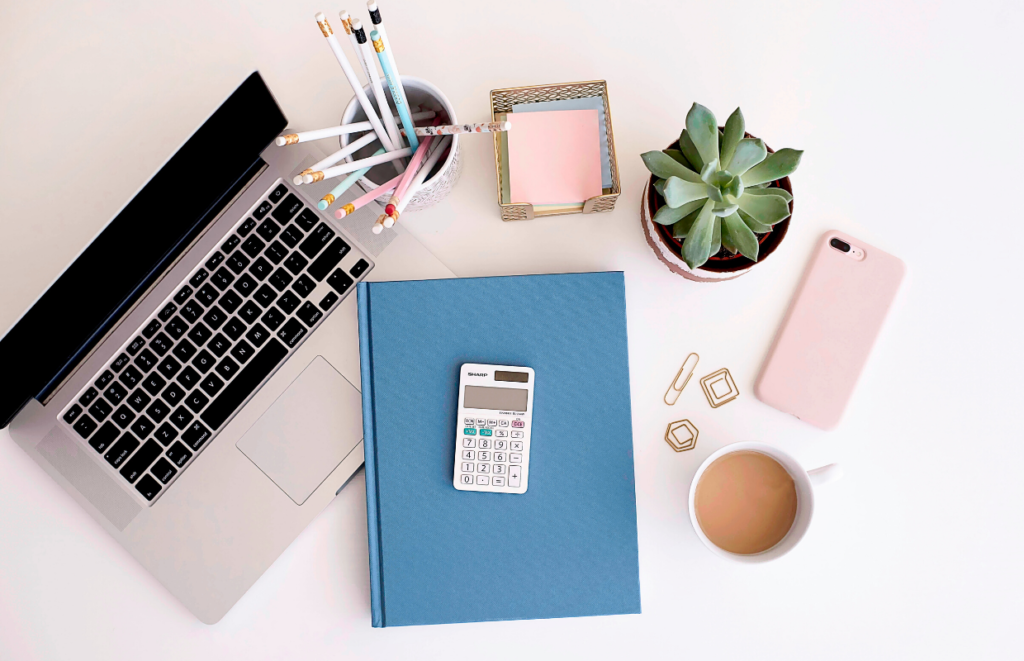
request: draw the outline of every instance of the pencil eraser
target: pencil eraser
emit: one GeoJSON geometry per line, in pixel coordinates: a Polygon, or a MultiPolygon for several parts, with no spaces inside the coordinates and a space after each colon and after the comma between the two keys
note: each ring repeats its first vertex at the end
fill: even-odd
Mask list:
{"type": "Polygon", "coordinates": [[[296,175],[293,179],[293,184],[296,185],[300,185],[303,183],[303,179],[302,175],[296,175]]]}
{"type": "Polygon", "coordinates": [[[318,12],[315,14],[315,18],[318,22],[322,22],[326,20],[325,16],[322,12],[318,12]]]}
{"type": "Polygon", "coordinates": [[[350,16],[347,10],[342,9],[339,13],[339,19],[343,21],[347,20],[350,16]]]}
{"type": "Polygon", "coordinates": [[[395,223],[395,219],[391,216],[387,216],[384,221],[383,223],[383,227],[388,228],[392,227],[395,223]]]}
{"type": "Polygon", "coordinates": [[[376,0],[368,0],[367,3],[367,7],[369,11],[374,11],[377,9],[377,5],[375,1],[376,0]]]}
{"type": "Polygon", "coordinates": [[[286,142],[285,138],[280,136],[279,137],[275,139],[275,144],[278,146],[285,146],[286,142]]]}
{"type": "Polygon", "coordinates": [[[374,234],[378,234],[382,233],[383,229],[384,229],[382,225],[378,223],[372,227],[372,231],[374,234]]]}
{"type": "Polygon", "coordinates": [[[339,220],[344,218],[346,216],[346,212],[342,209],[338,208],[335,212],[335,218],[339,220]]]}
{"type": "Polygon", "coordinates": [[[324,211],[322,210],[326,210],[329,205],[328,204],[325,200],[319,200],[317,204],[319,210],[324,211]]]}
{"type": "Polygon", "coordinates": [[[351,26],[353,30],[357,30],[361,29],[361,23],[359,19],[358,19],[353,18],[351,22],[351,26]]]}
{"type": "Polygon", "coordinates": [[[380,37],[378,30],[377,31],[376,29],[371,32],[370,36],[373,41],[377,41],[380,37]]]}
{"type": "Polygon", "coordinates": [[[501,128],[506,131],[510,130],[512,125],[510,121],[506,121],[501,123],[501,128]]]}
{"type": "Polygon", "coordinates": [[[302,182],[300,183],[304,183],[308,184],[313,182],[313,178],[312,175],[306,174],[307,175],[302,175],[302,182]]]}

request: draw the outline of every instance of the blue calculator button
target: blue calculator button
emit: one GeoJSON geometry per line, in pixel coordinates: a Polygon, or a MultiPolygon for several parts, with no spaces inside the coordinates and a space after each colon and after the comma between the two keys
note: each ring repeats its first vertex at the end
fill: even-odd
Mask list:
{"type": "MultiPolygon", "coordinates": [[[[470,428],[466,428],[463,430],[465,435],[476,435],[477,431],[476,429],[470,428]]],[[[482,430],[480,431],[484,431],[486,430],[482,430]]]]}
{"type": "Polygon", "coordinates": [[[491,436],[492,434],[492,430],[488,429],[480,429],[479,432],[481,436],[491,436]]]}

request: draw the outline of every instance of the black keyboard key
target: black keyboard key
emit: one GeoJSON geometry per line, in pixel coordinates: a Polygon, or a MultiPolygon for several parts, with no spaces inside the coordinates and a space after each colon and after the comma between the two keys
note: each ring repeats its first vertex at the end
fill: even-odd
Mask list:
{"type": "Polygon", "coordinates": [[[359,259],[354,266],[350,269],[350,273],[353,278],[357,278],[361,276],[369,267],[368,262],[364,259],[359,259]]]}
{"type": "Polygon", "coordinates": [[[167,451],[166,456],[179,468],[183,466],[192,457],[192,453],[182,444],[180,442],[176,443],[167,451]]]}
{"type": "Polygon", "coordinates": [[[195,346],[187,339],[183,339],[173,350],[173,354],[182,362],[186,362],[194,356],[197,350],[195,346]]]}
{"type": "Polygon", "coordinates": [[[89,413],[95,418],[100,421],[102,421],[113,411],[113,407],[102,398],[96,401],[89,409],[89,413]]]}
{"type": "Polygon", "coordinates": [[[219,428],[278,365],[288,352],[284,345],[272,338],[244,369],[243,368],[201,415],[201,419],[213,429],[219,428]]]}
{"type": "Polygon", "coordinates": [[[335,292],[330,292],[320,301],[319,306],[322,310],[326,311],[330,309],[334,304],[338,302],[339,298],[338,294],[335,292]]]}
{"type": "Polygon", "coordinates": [[[244,297],[248,297],[257,288],[258,284],[252,277],[247,274],[243,274],[235,283],[234,286],[235,290],[244,297]]]}
{"type": "Polygon", "coordinates": [[[104,458],[115,468],[119,468],[129,455],[139,447],[140,443],[131,433],[124,433],[121,437],[106,454],[104,458]]]}
{"type": "Polygon", "coordinates": [[[218,333],[212,338],[207,346],[208,349],[213,352],[216,356],[221,357],[225,354],[230,347],[231,343],[224,335],[218,333]]]}
{"type": "Polygon", "coordinates": [[[121,405],[112,415],[111,420],[123,429],[127,427],[135,418],[136,414],[127,406],[121,405]]]}
{"type": "Polygon", "coordinates": [[[222,291],[227,289],[234,280],[234,276],[226,267],[221,267],[213,274],[211,281],[216,287],[222,291]]]}
{"type": "Polygon", "coordinates": [[[302,297],[305,298],[315,288],[316,284],[314,281],[305,274],[301,274],[297,279],[291,288],[302,297]]]}
{"type": "Polygon", "coordinates": [[[202,319],[212,330],[217,331],[227,318],[227,314],[217,306],[213,306],[202,319]]]}
{"type": "Polygon", "coordinates": [[[272,204],[268,201],[263,201],[252,214],[258,220],[263,219],[266,215],[272,208],[272,204]]]}
{"type": "Polygon", "coordinates": [[[201,346],[212,336],[212,332],[204,324],[200,322],[188,334],[188,338],[197,346],[201,346]]]}
{"type": "Polygon", "coordinates": [[[242,302],[243,298],[235,291],[228,291],[220,298],[220,307],[222,307],[227,314],[233,313],[242,302]]]}
{"type": "Polygon", "coordinates": [[[193,298],[181,307],[180,314],[189,324],[196,322],[203,313],[203,309],[193,298]]]}
{"type": "Polygon", "coordinates": [[[181,385],[187,389],[191,389],[197,385],[200,379],[200,375],[190,366],[186,366],[179,374],[176,379],[181,385]]]}
{"type": "Polygon", "coordinates": [[[172,414],[170,420],[179,430],[185,429],[194,418],[193,414],[184,407],[183,406],[177,408],[172,414]]]}
{"type": "Polygon", "coordinates": [[[215,396],[220,390],[223,387],[224,383],[221,379],[214,374],[209,374],[204,379],[200,386],[210,397],[215,396]]]}
{"type": "Polygon", "coordinates": [[[196,367],[200,372],[204,374],[214,367],[215,359],[206,349],[200,351],[192,361],[192,365],[196,367]]]}
{"type": "Polygon", "coordinates": [[[318,281],[322,281],[340,262],[343,257],[350,249],[349,245],[340,238],[335,238],[317,259],[308,267],[307,271],[312,277],[318,281]]]}
{"type": "Polygon", "coordinates": [[[115,382],[110,384],[104,394],[106,398],[114,404],[118,404],[128,393],[126,389],[118,383],[115,382]]]}
{"type": "Polygon", "coordinates": [[[288,254],[288,249],[278,241],[274,241],[264,252],[265,257],[276,265],[281,263],[288,254]]]}
{"type": "Polygon", "coordinates": [[[152,399],[148,394],[141,389],[138,389],[129,396],[127,401],[129,406],[137,412],[141,412],[150,402],[152,399]]]}
{"type": "Polygon", "coordinates": [[[273,288],[268,285],[264,284],[254,294],[253,299],[265,308],[271,304],[277,296],[277,292],[273,288]]]}
{"type": "Polygon", "coordinates": [[[126,351],[130,356],[134,356],[145,346],[146,342],[142,336],[138,336],[126,347],[126,351]]]}
{"type": "Polygon", "coordinates": [[[145,378],[142,385],[148,392],[155,397],[166,384],[166,381],[157,374],[156,373],[152,373],[145,378]]]}
{"type": "Polygon", "coordinates": [[[129,364],[129,358],[126,353],[122,353],[113,361],[111,365],[111,369],[116,373],[122,369],[129,364]]]}
{"type": "Polygon", "coordinates": [[[292,280],[292,276],[287,271],[282,268],[278,268],[271,277],[269,282],[279,291],[284,291],[292,280]]]}
{"type": "Polygon", "coordinates": [[[283,224],[287,223],[303,206],[300,200],[293,194],[289,193],[282,203],[276,208],[272,214],[273,217],[283,224]]]}
{"type": "Polygon", "coordinates": [[[161,458],[151,467],[151,472],[158,480],[164,484],[166,484],[173,478],[177,471],[166,458],[161,458]]]}
{"type": "Polygon", "coordinates": [[[224,327],[223,332],[233,341],[237,340],[246,331],[246,324],[237,318],[232,318],[224,327]]]}
{"type": "Polygon", "coordinates": [[[261,324],[257,323],[246,333],[246,338],[254,345],[258,348],[267,340],[269,333],[261,324]]]}
{"type": "Polygon", "coordinates": [[[150,340],[160,328],[161,324],[158,320],[154,319],[144,328],[142,332],[144,337],[150,340]]]}
{"type": "Polygon", "coordinates": [[[83,413],[83,409],[79,404],[75,404],[70,408],[68,409],[62,417],[64,421],[68,424],[73,424],[76,419],[83,413]]]}
{"type": "Polygon", "coordinates": [[[240,340],[230,352],[233,357],[240,363],[244,364],[255,352],[251,345],[244,340],[240,340]]]}
{"type": "Polygon", "coordinates": [[[162,394],[162,396],[172,407],[178,405],[183,399],[186,393],[179,385],[172,383],[162,394]]]}
{"type": "Polygon", "coordinates": [[[328,278],[327,283],[337,292],[343,295],[354,284],[354,280],[340,269],[338,269],[328,278]]]}
{"type": "Polygon", "coordinates": [[[186,302],[192,294],[194,290],[190,286],[186,285],[175,295],[174,300],[178,305],[180,305],[186,302]]]}
{"type": "Polygon", "coordinates": [[[325,224],[321,223],[316,228],[300,245],[299,249],[310,259],[314,258],[330,241],[336,233],[325,224]]]}
{"type": "Polygon", "coordinates": [[[167,416],[170,411],[170,407],[160,399],[156,399],[145,412],[156,422],[159,423],[167,416]]]}
{"type": "Polygon", "coordinates": [[[221,293],[214,287],[211,284],[207,283],[200,288],[196,294],[195,298],[205,307],[210,307],[221,293]]]}
{"type": "Polygon", "coordinates": [[[288,291],[283,294],[277,301],[277,306],[283,310],[287,314],[291,314],[298,306],[301,302],[301,300],[294,292],[288,291]]]}
{"type": "Polygon", "coordinates": [[[254,258],[258,256],[266,246],[266,244],[256,236],[251,236],[242,244],[241,249],[252,258],[254,258]]]}
{"type": "Polygon", "coordinates": [[[129,483],[134,483],[142,474],[162,453],[162,447],[154,441],[150,440],[143,445],[128,461],[121,470],[120,473],[129,483]]]}
{"type": "Polygon", "coordinates": [[[87,415],[82,415],[74,425],[73,428],[83,439],[88,438],[99,425],[87,415]]]}
{"type": "Polygon", "coordinates": [[[114,424],[107,422],[89,439],[89,443],[96,451],[101,453],[109,447],[117,438],[121,432],[114,424]]]}
{"type": "Polygon", "coordinates": [[[271,307],[263,316],[261,320],[267,327],[271,331],[275,331],[285,320],[286,316],[275,307],[271,307]]]}
{"type": "Polygon", "coordinates": [[[176,317],[165,325],[165,329],[174,341],[179,339],[187,332],[188,324],[179,317],[176,317]]]}
{"type": "Polygon", "coordinates": [[[167,335],[161,332],[154,338],[150,342],[150,347],[158,356],[163,356],[172,348],[173,342],[167,335]]]}
{"type": "Polygon", "coordinates": [[[264,280],[273,271],[273,267],[267,260],[262,257],[258,257],[249,268],[249,272],[260,281],[264,280]]]}
{"type": "Polygon", "coordinates": [[[303,210],[295,220],[295,224],[299,226],[303,231],[308,232],[313,229],[319,219],[316,213],[311,209],[308,208],[303,210]]]}
{"type": "Polygon", "coordinates": [[[269,243],[280,231],[280,226],[271,219],[267,219],[257,228],[256,233],[269,243]]]}
{"type": "MultiPolygon", "coordinates": [[[[154,437],[165,446],[166,446],[177,437],[179,432],[168,423],[164,423],[156,432],[154,437]]],[[[168,457],[172,453],[168,450],[168,457]]]]}
{"type": "Polygon", "coordinates": [[[147,501],[151,501],[157,495],[161,488],[158,482],[151,475],[144,475],[139,481],[135,488],[147,501]]]}
{"type": "Polygon", "coordinates": [[[204,269],[200,269],[190,278],[189,282],[190,286],[198,288],[203,282],[205,282],[209,275],[209,272],[204,269]]]}
{"type": "Polygon", "coordinates": [[[215,371],[226,380],[232,378],[239,368],[238,364],[229,357],[226,357],[216,366],[215,371]]]}
{"type": "Polygon", "coordinates": [[[140,438],[145,438],[154,431],[156,425],[144,415],[140,415],[138,419],[131,425],[131,431],[140,438]]]}
{"type": "Polygon", "coordinates": [[[134,360],[135,364],[140,368],[142,372],[147,372],[153,368],[156,364],[158,359],[149,349],[143,349],[141,353],[134,360]]]}
{"type": "Polygon", "coordinates": [[[240,240],[238,236],[233,235],[220,247],[224,254],[228,254],[236,248],[240,242],[240,240]]]}
{"type": "Polygon", "coordinates": [[[312,302],[307,301],[296,313],[296,317],[300,319],[308,326],[312,327],[323,315],[322,311],[317,308],[312,302]]]}
{"type": "Polygon", "coordinates": [[[89,406],[92,401],[97,397],[99,393],[97,389],[93,387],[89,387],[83,394],[78,401],[83,407],[89,406]]]}
{"type": "Polygon", "coordinates": [[[287,188],[284,184],[280,184],[275,190],[271,192],[268,198],[272,203],[276,204],[284,197],[287,192],[287,188]]]}
{"type": "Polygon", "coordinates": [[[295,275],[299,275],[304,269],[309,262],[300,252],[296,251],[291,254],[291,255],[285,263],[284,266],[295,275]]]}
{"type": "Polygon", "coordinates": [[[246,236],[255,228],[257,224],[255,220],[249,218],[244,222],[240,225],[237,231],[238,235],[244,238],[246,236]]]}
{"type": "Polygon", "coordinates": [[[170,379],[177,373],[181,366],[176,360],[170,356],[166,356],[159,364],[157,368],[158,370],[165,378],[170,379]]]}
{"type": "Polygon", "coordinates": [[[293,318],[288,320],[286,324],[277,332],[277,337],[289,347],[294,347],[302,338],[307,333],[307,329],[297,320],[293,318]]]}
{"type": "Polygon", "coordinates": [[[186,396],[185,403],[192,411],[197,413],[209,402],[209,398],[198,389],[186,396]]]}
{"type": "Polygon", "coordinates": [[[240,252],[236,252],[228,258],[227,263],[228,268],[236,274],[236,275],[242,273],[246,267],[250,262],[249,258],[240,252]]]}
{"type": "Polygon", "coordinates": [[[293,225],[289,225],[284,229],[279,238],[285,244],[290,248],[295,248],[303,238],[303,235],[300,230],[293,225]]]}
{"type": "Polygon", "coordinates": [[[220,252],[215,252],[206,262],[204,266],[208,271],[213,272],[224,260],[224,255],[220,252]]]}
{"type": "Polygon", "coordinates": [[[142,379],[143,375],[135,366],[129,365],[123,370],[119,376],[119,380],[129,388],[134,388],[142,379]]]}
{"type": "Polygon", "coordinates": [[[252,301],[247,301],[243,306],[239,312],[239,318],[247,324],[253,323],[262,313],[261,308],[252,301]]]}
{"type": "Polygon", "coordinates": [[[109,370],[105,370],[99,377],[94,384],[99,390],[103,390],[114,378],[113,373],[109,370]]]}
{"type": "Polygon", "coordinates": [[[160,321],[165,322],[177,311],[177,306],[173,303],[168,303],[161,311],[158,315],[160,321]]]}
{"type": "Polygon", "coordinates": [[[211,437],[211,432],[198,421],[194,421],[182,435],[182,440],[194,451],[198,450],[203,444],[207,440],[211,437]]]}

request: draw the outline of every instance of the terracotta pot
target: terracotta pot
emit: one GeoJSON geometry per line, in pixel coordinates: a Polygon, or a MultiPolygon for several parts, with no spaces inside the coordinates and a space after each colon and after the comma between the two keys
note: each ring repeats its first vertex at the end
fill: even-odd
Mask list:
{"type": "MultiPolygon", "coordinates": [[[[716,282],[733,279],[747,272],[773,254],[787,234],[792,215],[774,226],[770,232],[757,236],[759,242],[758,261],[754,262],[741,254],[732,255],[724,247],[700,267],[691,270],[681,257],[682,240],[672,237],[671,227],[653,222],[654,215],[665,203],[653,186],[657,178],[652,175],[646,183],[641,205],[641,219],[646,240],[656,255],[672,272],[697,282],[716,282]]],[[[779,187],[793,194],[789,176],[770,184],[769,187],[779,187]]],[[[793,211],[794,202],[789,202],[790,215],[793,211]]],[[[673,143],[666,148],[677,148],[677,143],[673,143]]],[[[773,149],[767,148],[768,153],[773,153],[773,149]]],[[[747,133],[746,137],[754,137],[747,133]]]]}

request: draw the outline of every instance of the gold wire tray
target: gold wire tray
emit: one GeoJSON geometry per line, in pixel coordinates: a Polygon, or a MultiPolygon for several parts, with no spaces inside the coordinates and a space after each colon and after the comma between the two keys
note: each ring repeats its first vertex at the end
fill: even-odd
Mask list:
{"type": "Polygon", "coordinates": [[[579,213],[592,213],[612,210],[621,191],[614,143],[610,105],[606,80],[591,81],[497,89],[490,92],[492,121],[499,121],[512,112],[513,106],[518,104],[581,98],[601,97],[604,103],[606,135],[612,182],[611,188],[604,188],[602,194],[573,205],[560,205],[555,208],[537,208],[527,203],[511,203],[503,200],[503,178],[508,176],[502,170],[507,166],[502,157],[502,140],[508,138],[499,132],[494,134],[495,161],[497,181],[497,195],[503,221],[527,220],[538,217],[579,213]]]}

